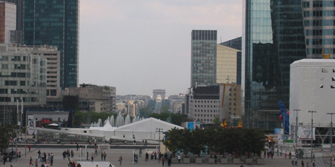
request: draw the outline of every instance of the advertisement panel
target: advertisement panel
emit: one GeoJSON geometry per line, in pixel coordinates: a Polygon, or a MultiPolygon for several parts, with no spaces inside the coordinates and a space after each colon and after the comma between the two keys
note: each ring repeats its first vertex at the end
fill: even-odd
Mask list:
{"type": "Polygon", "coordinates": [[[36,126],[36,122],[34,120],[33,115],[28,115],[28,130],[29,128],[28,133],[30,135],[34,134],[32,133],[36,134],[37,133],[32,130],[29,129],[31,128],[35,128],[36,126]]]}
{"type": "Polygon", "coordinates": [[[195,127],[200,128],[200,122],[187,122],[187,129],[190,129],[190,131],[194,130],[195,127]]]}
{"type": "Polygon", "coordinates": [[[313,140],[315,140],[315,129],[314,127],[312,132],[311,127],[298,127],[298,139],[301,140],[311,140],[312,133],[313,135],[313,140]]]}

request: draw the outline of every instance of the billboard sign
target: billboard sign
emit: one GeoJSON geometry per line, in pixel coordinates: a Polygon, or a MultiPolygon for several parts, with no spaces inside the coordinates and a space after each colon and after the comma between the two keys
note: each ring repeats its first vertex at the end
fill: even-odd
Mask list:
{"type": "Polygon", "coordinates": [[[301,140],[311,140],[312,133],[313,135],[313,140],[315,140],[315,129],[314,127],[312,132],[311,127],[298,127],[298,139],[301,140]]]}

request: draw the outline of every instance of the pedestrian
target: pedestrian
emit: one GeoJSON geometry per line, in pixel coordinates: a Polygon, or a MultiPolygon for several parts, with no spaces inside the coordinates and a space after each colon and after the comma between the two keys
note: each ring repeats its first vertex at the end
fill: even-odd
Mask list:
{"type": "Polygon", "coordinates": [[[11,163],[10,166],[11,167],[13,167],[11,163]]]}
{"type": "Polygon", "coordinates": [[[104,156],[103,152],[101,152],[101,161],[103,161],[103,156],[104,156]]]}
{"type": "Polygon", "coordinates": [[[31,148],[30,144],[28,147],[29,153],[31,149],[31,148]]]}
{"type": "Polygon", "coordinates": [[[279,148],[277,148],[277,156],[279,156],[279,148]]]}
{"type": "MultiPolygon", "coordinates": [[[[287,152],[285,150],[285,160],[287,156],[287,152]]],[[[291,159],[290,157],[289,159],[291,159]]]]}
{"type": "Polygon", "coordinates": [[[91,155],[91,160],[93,163],[94,156],[93,152],[91,155]]]}
{"type": "Polygon", "coordinates": [[[104,151],[104,162],[106,159],[106,153],[104,151]]]}
{"type": "Polygon", "coordinates": [[[36,153],[38,153],[38,158],[42,157],[41,156],[41,151],[40,150],[36,153]]]}
{"type": "Polygon", "coordinates": [[[178,158],[178,162],[180,165],[181,161],[181,157],[178,153],[177,160],[178,158]]]}
{"type": "MultiPolygon", "coordinates": [[[[139,152],[139,157],[141,157],[142,153],[142,149],[140,149],[139,152]]],[[[143,141],[144,141],[144,140],[143,139],[143,141]]]]}
{"type": "Polygon", "coordinates": [[[77,152],[79,148],[78,142],[76,145],[78,146],[76,146],[77,148],[77,152]]]}
{"type": "Polygon", "coordinates": [[[50,162],[51,166],[53,166],[53,163],[54,155],[55,154],[51,153],[50,162]]]}
{"type": "Polygon", "coordinates": [[[120,166],[121,166],[123,158],[122,159],[122,154],[119,158],[120,166]]]}
{"type": "Polygon", "coordinates": [[[161,160],[162,164],[162,167],[164,167],[164,160],[165,160],[163,156],[161,160]]]}
{"type": "Polygon", "coordinates": [[[295,161],[295,166],[297,166],[297,160],[298,158],[296,156],[295,161]]]}
{"type": "Polygon", "coordinates": [[[95,147],[95,154],[97,155],[98,154],[96,145],[95,147]]]}
{"type": "Polygon", "coordinates": [[[168,167],[170,167],[171,163],[171,157],[169,157],[168,160],[168,167]]]}
{"type": "Polygon", "coordinates": [[[243,167],[243,164],[241,164],[240,167],[243,167]]]}
{"type": "Polygon", "coordinates": [[[282,156],[282,149],[280,149],[280,156],[282,156]]]}
{"type": "Polygon", "coordinates": [[[6,152],[3,158],[3,164],[5,165],[7,159],[6,152]]]}
{"type": "Polygon", "coordinates": [[[35,162],[35,167],[38,167],[38,159],[36,159],[35,162]]]}
{"type": "Polygon", "coordinates": [[[77,167],[81,167],[81,164],[79,163],[78,162],[77,167]]]}
{"type": "Polygon", "coordinates": [[[41,167],[45,167],[44,162],[43,164],[42,162],[41,167]]]}
{"type": "Polygon", "coordinates": [[[71,151],[71,157],[72,159],[74,157],[74,153],[72,149],[71,151]]]}
{"type": "Polygon", "coordinates": [[[289,158],[290,160],[292,155],[290,151],[289,153],[289,158]]]}
{"type": "Polygon", "coordinates": [[[301,163],[302,167],[304,167],[304,161],[302,159],[301,163]]]}
{"type": "Polygon", "coordinates": [[[30,157],[29,166],[31,165],[34,166],[32,162],[32,157],[30,157]]]}
{"type": "Polygon", "coordinates": [[[292,166],[294,166],[294,164],[295,158],[293,156],[292,161],[292,166]]]}
{"type": "Polygon", "coordinates": [[[309,163],[307,161],[306,167],[309,167],[309,163]]]}
{"type": "Polygon", "coordinates": [[[315,167],[315,160],[313,160],[312,167],[315,167]]]}
{"type": "Polygon", "coordinates": [[[145,156],[145,158],[146,156],[145,161],[148,161],[149,156],[148,152],[146,152],[145,156]]]}

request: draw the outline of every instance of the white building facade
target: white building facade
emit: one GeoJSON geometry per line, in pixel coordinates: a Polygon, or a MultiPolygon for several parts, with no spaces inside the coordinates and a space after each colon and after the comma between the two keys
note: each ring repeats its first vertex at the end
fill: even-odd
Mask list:
{"type": "MultiPolygon", "coordinates": [[[[316,139],[323,143],[328,132],[322,132],[319,130],[323,127],[329,128],[331,123],[330,115],[326,115],[329,113],[334,112],[335,106],[334,100],[335,96],[335,60],[331,59],[302,59],[291,64],[290,79],[290,104],[289,108],[290,114],[290,134],[295,137],[295,129],[297,124],[296,120],[298,117],[298,127],[311,127],[311,118],[312,114],[307,111],[317,111],[313,115],[313,125],[316,129],[315,128],[316,139]]],[[[298,137],[299,139],[300,131],[299,129],[298,137]]]]}

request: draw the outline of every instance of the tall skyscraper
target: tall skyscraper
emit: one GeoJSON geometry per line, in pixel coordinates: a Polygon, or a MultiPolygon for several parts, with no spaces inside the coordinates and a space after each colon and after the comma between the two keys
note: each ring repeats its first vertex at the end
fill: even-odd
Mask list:
{"type": "Polygon", "coordinates": [[[303,13],[306,42],[307,58],[323,58],[323,54],[327,56],[324,58],[335,58],[335,49],[333,45],[335,44],[335,28],[334,30],[335,20],[334,18],[335,14],[335,5],[334,1],[324,1],[306,0],[302,0],[303,13]]]}
{"type": "Polygon", "coordinates": [[[217,41],[217,31],[215,30],[192,30],[191,51],[191,87],[194,87],[196,85],[211,85],[216,84],[216,63],[217,41]]]}
{"type": "Polygon", "coordinates": [[[276,127],[280,127],[280,123],[278,116],[280,113],[278,104],[281,99],[287,108],[289,105],[289,93],[290,71],[290,64],[295,61],[306,57],[306,53],[303,22],[301,0],[293,0],[289,1],[283,0],[243,0],[243,26],[242,49],[242,88],[244,96],[244,111],[247,121],[247,126],[252,127],[257,127],[263,129],[272,129],[276,127]]]}
{"type": "MultiPolygon", "coordinates": [[[[237,78],[238,72],[237,68],[238,62],[237,63],[238,57],[238,55],[241,55],[241,51],[236,49],[219,44],[217,46],[217,83],[221,83],[219,84],[226,83],[234,83],[241,84],[237,82],[238,77],[237,78]]],[[[242,76],[240,75],[238,76],[240,77],[242,76]]]]}
{"type": "Polygon", "coordinates": [[[0,39],[0,43],[2,43],[9,44],[11,40],[10,39],[11,35],[11,31],[15,31],[16,29],[16,5],[13,3],[2,1],[0,1],[0,39]]]}
{"type": "Polygon", "coordinates": [[[79,7],[79,0],[23,0],[24,2],[23,14],[24,18],[23,25],[23,42],[27,45],[52,45],[57,47],[61,54],[60,58],[61,68],[61,84],[62,88],[69,87],[77,87],[78,83],[78,41],[79,7]]]}

